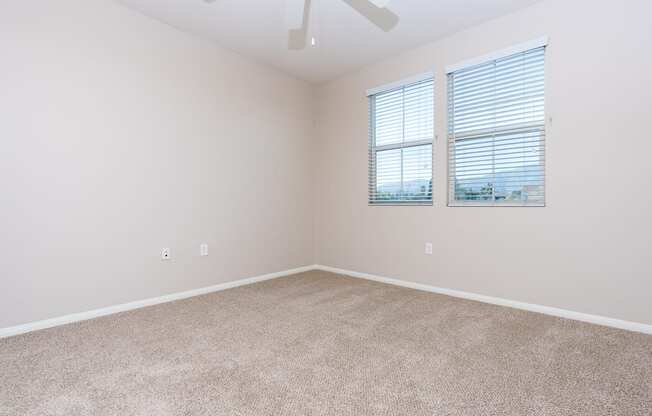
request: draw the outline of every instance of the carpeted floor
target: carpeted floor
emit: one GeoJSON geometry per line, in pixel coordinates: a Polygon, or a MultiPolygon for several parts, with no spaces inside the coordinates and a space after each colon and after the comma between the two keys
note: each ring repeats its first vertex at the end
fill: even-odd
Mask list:
{"type": "Polygon", "coordinates": [[[319,272],[310,272],[186,300],[0,340],[0,415],[156,415],[257,415],[605,415],[652,416],[652,336],[638,334],[319,272]]]}

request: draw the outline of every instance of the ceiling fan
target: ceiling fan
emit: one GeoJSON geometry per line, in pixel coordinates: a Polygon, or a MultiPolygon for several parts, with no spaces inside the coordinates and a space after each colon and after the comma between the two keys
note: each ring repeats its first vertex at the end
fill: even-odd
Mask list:
{"type": "MultiPolygon", "coordinates": [[[[312,0],[286,0],[288,31],[288,48],[292,50],[300,50],[306,48],[306,41],[310,11],[312,0]]],[[[386,8],[391,0],[341,0],[373,24],[382,30],[388,32],[396,26],[399,20],[398,16],[386,8]]],[[[315,40],[313,37],[311,45],[315,46],[315,40]]]]}

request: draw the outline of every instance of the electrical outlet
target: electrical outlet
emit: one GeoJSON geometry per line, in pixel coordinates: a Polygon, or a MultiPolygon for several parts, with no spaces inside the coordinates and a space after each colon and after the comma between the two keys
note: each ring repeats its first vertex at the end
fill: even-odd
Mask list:
{"type": "Polygon", "coordinates": [[[432,243],[426,243],[425,246],[425,254],[428,255],[432,255],[433,253],[433,247],[432,243]]]}
{"type": "Polygon", "coordinates": [[[200,256],[208,256],[208,244],[201,244],[200,247],[200,256]]]}
{"type": "Polygon", "coordinates": [[[170,260],[171,258],[171,252],[169,248],[163,248],[161,254],[161,259],[164,260],[170,260]]]}

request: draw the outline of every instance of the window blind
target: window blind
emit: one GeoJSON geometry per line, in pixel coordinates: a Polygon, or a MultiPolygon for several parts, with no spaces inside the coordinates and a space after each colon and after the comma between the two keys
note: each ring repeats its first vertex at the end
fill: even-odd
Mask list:
{"type": "Polygon", "coordinates": [[[543,46],[454,71],[448,74],[448,101],[449,205],[492,205],[543,206],[545,202],[545,87],[544,82],[545,46],[543,46]]]}
{"type": "Polygon", "coordinates": [[[434,86],[432,77],[387,90],[371,94],[369,100],[369,204],[432,204],[432,162],[434,127],[434,86]]]}

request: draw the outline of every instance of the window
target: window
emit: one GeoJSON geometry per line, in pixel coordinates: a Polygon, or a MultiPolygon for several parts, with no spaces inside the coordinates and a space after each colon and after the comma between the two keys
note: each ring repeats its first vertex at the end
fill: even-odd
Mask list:
{"type": "Polygon", "coordinates": [[[544,77],[545,39],[518,47],[496,58],[465,65],[458,69],[448,70],[448,92],[449,202],[450,206],[478,205],[539,206],[545,205],[545,142],[544,77]]]}
{"type": "Polygon", "coordinates": [[[368,92],[370,129],[369,148],[369,203],[374,205],[391,204],[432,204],[432,163],[434,127],[433,123],[434,113],[434,88],[432,74],[407,82],[378,90],[368,92]]]}

